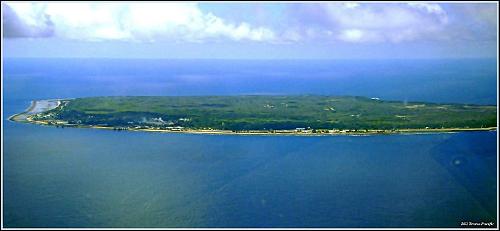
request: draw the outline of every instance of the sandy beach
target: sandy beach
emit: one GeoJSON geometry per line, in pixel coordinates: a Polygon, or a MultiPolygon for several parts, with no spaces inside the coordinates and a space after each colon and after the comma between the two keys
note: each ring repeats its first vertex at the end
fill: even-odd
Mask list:
{"type": "Polygon", "coordinates": [[[113,130],[119,132],[123,131],[142,132],[174,133],[179,134],[188,134],[211,135],[227,135],[250,136],[365,136],[380,135],[403,134],[425,134],[448,133],[479,131],[496,131],[497,127],[477,128],[451,128],[429,129],[410,129],[388,130],[383,131],[379,130],[357,131],[331,131],[327,133],[304,133],[300,132],[286,133],[281,132],[257,131],[248,132],[240,131],[237,132],[229,130],[209,130],[187,129],[179,131],[166,130],[162,129],[138,128],[130,128],[124,129],[112,127],[70,124],[62,123],[53,123],[51,124],[45,121],[34,121],[28,120],[27,122],[41,125],[66,127],[73,128],[113,130]]]}
{"type": "Polygon", "coordinates": [[[50,110],[51,110],[57,107],[61,104],[61,99],[50,99],[46,100],[36,100],[32,101],[30,107],[26,109],[27,110],[23,112],[9,117],[9,120],[20,122],[28,122],[28,116],[44,112],[50,110]]]}

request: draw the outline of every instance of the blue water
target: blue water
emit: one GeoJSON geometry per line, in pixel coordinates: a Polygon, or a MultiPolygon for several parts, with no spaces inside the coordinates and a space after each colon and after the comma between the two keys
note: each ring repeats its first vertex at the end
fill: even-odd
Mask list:
{"type": "Polygon", "coordinates": [[[456,103],[497,104],[496,95],[497,78],[496,73],[496,59],[424,60],[316,60],[284,61],[174,60],[61,59],[6,59],[4,65],[4,88],[7,99],[55,98],[112,95],[225,95],[248,94],[312,94],[335,95],[355,95],[373,97],[390,100],[400,100],[456,103]]]}
{"type": "Polygon", "coordinates": [[[496,105],[496,60],[410,60],[375,61],[363,60],[325,61],[115,60],[9,59],[4,61],[3,187],[4,227],[460,227],[460,221],[497,221],[496,177],[497,165],[496,132],[474,132],[416,135],[306,137],[167,134],[140,132],[48,127],[6,121],[7,117],[28,107],[31,99],[78,97],[101,95],[223,95],[246,94],[311,94],[360,95],[396,100],[490,104],[496,105]]]}

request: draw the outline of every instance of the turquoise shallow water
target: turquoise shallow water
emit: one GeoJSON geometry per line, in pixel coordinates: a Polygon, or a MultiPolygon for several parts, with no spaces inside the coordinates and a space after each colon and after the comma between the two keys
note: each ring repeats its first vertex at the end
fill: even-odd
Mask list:
{"type": "MultiPolygon", "coordinates": [[[[461,221],[496,221],[496,171],[497,155],[496,144],[497,132],[475,132],[415,135],[351,136],[311,137],[168,134],[69,128],[58,128],[16,123],[4,120],[3,132],[4,226],[9,227],[459,227],[461,221]]],[[[5,86],[4,118],[28,107],[31,98],[54,98],[58,94],[64,97],[85,95],[84,88],[80,90],[74,82],[81,84],[92,94],[101,94],[107,90],[98,83],[116,81],[117,76],[98,80],[81,73],[73,82],[69,79],[49,86],[44,84],[54,77],[43,75],[19,75],[23,71],[15,69],[16,75],[9,75],[5,86]],[[48,86],[50,91],[41,91],[48,86]]],[[[148,82],[155,86],[159,83],[147,78],[135,88],[128,82],[113,88],[124,94],[140,94],[148,82]]],[[[187,85],[194,91],[200,79],[187,85]]],[[[478,91],[473,94],[489,96],[478,91]]],[[[150,93],[163,92],[158,88],[150,93]]],[[[28,65],[26,73],[34,68],[28,65]]],[[[487,96],[484,102],[493,102],[487,96]]]]}

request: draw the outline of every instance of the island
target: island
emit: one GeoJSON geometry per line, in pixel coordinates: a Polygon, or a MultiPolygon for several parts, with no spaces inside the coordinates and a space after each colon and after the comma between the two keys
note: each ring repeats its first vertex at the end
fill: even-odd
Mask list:
{"type": "Polygon", "coordinates": [[[64,127],[96,128],[118,130],[196,133],[208,134],[305,135],[376,134],[443,132],[487,130],[497,130],[497,105],[447,104],[385,100],[375,97],[303,95],[242,95],[240,96],[121,96],[91,97],[68,99],[37,100],[24,112],[14,115],[8,118],[12,121],[64,127]]]}

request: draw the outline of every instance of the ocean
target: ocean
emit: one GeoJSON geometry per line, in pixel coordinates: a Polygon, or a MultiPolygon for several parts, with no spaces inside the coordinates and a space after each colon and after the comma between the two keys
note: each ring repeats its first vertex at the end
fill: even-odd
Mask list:
{"type": "Polygon", "coordinates": [[[173,60],[68,59],[5,59],[3,65],[3,223],[5,227],[321,227],[460,227],[461,222],[478,221],[497,223],[497,131],[407,135],[348,136],[311,137],[174,134],[70,128],[59,128],[9,122],[8,117],[27,108],[31,100],[111,95],[205,95],[294,94],[357,95],[392,100],[497,105],[496,88],[496,60],[485,59],[407,60],[173,60]]]}

